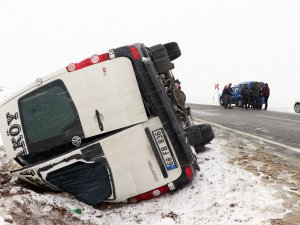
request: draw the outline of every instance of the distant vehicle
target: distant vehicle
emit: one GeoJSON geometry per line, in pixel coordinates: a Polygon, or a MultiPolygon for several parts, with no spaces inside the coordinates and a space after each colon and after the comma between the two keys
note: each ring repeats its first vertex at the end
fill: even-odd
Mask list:
{"type": "Polygon", "coordinates": [[[296,113],[300,113],[300,100],[297,100],[294,105],[294,109],[296,113]]]}
{"type": "MultiPolygon", "coordinates": [[[[244,84],[247,84],[249,89],[251,89],[256,81],[247,81],[249,82],[244,82],[240,83],[237,85],[232,87],[233,90],[232,95],[232,104],[234,104],[239,107],[243,106],[242,105],[242,101],[241,90],[244,84]]],[[[224,104],[223,95],[220,95],[219,100],[220,105],[223,106],[224,104]]],[[[264,104],[264,98],[261,99],[262,104],[264,104]]],[[[263,82],[262,82],[258,82],[262,85],[266,84],[263,82]]]]}
{"type": "Polygon", "coordinates": [[[195,151],[200,152],[204,145],[214,138],[213,130],[208,124],[194,125],[191,118],[190,109],[185,104],[185,94],[177,87],[172,71],[174,67],[173,61],[181,55],[179,47],[175,41],[164,45],[159,44],[149,48],[140,43],[109,50],[109,52],[101,55],[96,54],[78,63],[74,63],[46,77],[39,78],[32,84],[14,94],[0,106],[0,127],[6,152],[9,158],[15,160],[22,168],[12,172],[19,178],[38,186],[68,192],[87,204],[95,205],[103,201],[114,202],[136,202],[159,196],[163,193],[178,189],[192,181],[199,167],[195,151]]]}

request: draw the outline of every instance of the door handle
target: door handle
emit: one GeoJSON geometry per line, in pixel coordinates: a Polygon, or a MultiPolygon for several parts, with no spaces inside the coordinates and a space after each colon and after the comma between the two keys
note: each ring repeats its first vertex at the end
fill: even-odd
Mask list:
{"type": "Polygon", "coordinates": [[[101,120],[99,111],[97,110],[95,111],[97,120],[98,121],[98,125],[101,131],[105,130],[104,129],[103,124],[101,120]]]}

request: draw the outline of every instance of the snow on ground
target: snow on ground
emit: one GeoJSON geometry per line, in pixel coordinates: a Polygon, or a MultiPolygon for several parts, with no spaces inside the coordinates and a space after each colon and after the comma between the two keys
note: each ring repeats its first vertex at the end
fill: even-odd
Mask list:
{"type": "Polygon", "coordinates": [[[252,140],[246,140],[242,137],[238,137],[219,129],[215,129],[216,138],[203,153],[198,154],[201,172],[197,173],[193,182],[185,188],[158,198],[136,204],[110,204],[104,203],[96,207],[92,207],[78,201],[66,193],[55,193],[34,188],[11,177],[7,171],[14,168],[14,164],[7,159],[3,150],[0,150],[0,225],[7,224],[94,224],[164,224],[168,225],[179,224],[193,224],[229,225],[242,224],[249,225],[272,224],[300,224],[300,194],[298,188],[300,184],[300,168],[290,165],[288,159],[272,154],[268,155],[267,151],[272,148],[266,148],[264,143],[256,142],[252,140]],[[80,214],[69,212],[75,209],[80,209],[84,212],[80,214]]]}

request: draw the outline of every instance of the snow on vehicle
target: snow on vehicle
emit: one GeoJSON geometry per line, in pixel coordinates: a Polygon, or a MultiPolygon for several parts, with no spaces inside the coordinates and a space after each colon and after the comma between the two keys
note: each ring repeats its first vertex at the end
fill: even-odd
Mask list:
{"type": "Polygon", "coordinates": [[[173,42],[163,45],[158,45],[148,48],[143,44],[136,44],[113,49],[107,53],[90,57],[78,63],[74,63],[50,75],[36,80],[36,82],[17,92],[0,106],[0,127],[7,155],[18,163],[22,168],[12,172],[17,176],[26,181],[39,186],[68,192],[87,204],[95,205],[103,201],[114,202],[135,202],[159,196],[163,193],[177,189],[192,181],[199,167],[192,145],[201,148],[214,137],[210,126],[210,138],[204,138],[200,126],[192,124],[189,107],[185,107],[185,94],[176,87],[172,70],[174,66],[171,61],[179,57],[181,53],[177,43],[173,42]]]}

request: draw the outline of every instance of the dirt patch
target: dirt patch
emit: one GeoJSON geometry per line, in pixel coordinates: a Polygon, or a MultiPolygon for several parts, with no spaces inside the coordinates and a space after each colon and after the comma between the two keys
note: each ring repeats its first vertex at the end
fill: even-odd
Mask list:
{"type": "Polygon", "coordinates": [[[66,209],[58,206],[54,207],[51,203],[38,202],[37,200],[33,200],[31,191],[14,183],[10,183],[10,187],[5,187],[0,190],[0,196],[2,204],[0,206],[0,210],[2,215],[4,215],[4,218],[11,218],[5,222],[12,223],[19,225],[34,225],[45,224],[54,225],[61,224],[59,225],[75,224],[90,224],[82,221],[77,217],[66,209]]]}
{"type": "Polygon", "coordinates": [[[102,203],[96,206],[94,206],[94,208],[99,210],[104,211],[116,209],[123,207],[126,204],[117,203],[111,204],[113,203],[102,202],[102,203]]]}
{"type": "Polygon", "coordinates": [[[270,221],[271,225],[284,225],[283,219],[271,219],[270,221]]]}
{"type": "MultiPolygon", "coordinates": [[[[63,225],[72,224],[85,224],[77,218],[74,218],[66,209],[60,208],[54,208],[50,207],[49,215],[45,215],[31,211],[30,206],[31,205],[27,206],[19,203],[15,206],[19,208],[13,208],[16,209],[9,214],[14,218],[14,222],[20,225],[26,225],[33,224],[31,225],[40,224],[45,224],[54,225],[59,224],[63,225]]],[[[45,205],[41,207],[46,207],[46,205],[45,205]]]]}
{"type": "Polygon", "coordinates": [[[71,224],[73,225],[90,224],[79,219],[78,216],[73,214],[66,209],[58,206],[54,207],[52,203],[39,202],[39,201],[33,199],[33,193],[44,193],[45,191],[27,183],[17,179],[7,172],[18,168],[18,165],[12,161],[7,159],[3,146],[0,149],[0,197],[1,201],[0,206],[0,211],[2,216],[7,224],[28,225],[58,225],[56,224],[65,225],[71,224]]]}
{"type": "Polygon", "coordinates": [[[177,214],[172,211],[170,211],[170,212],[166,214],[162,214],[162,218],[170,218],[174,220],[175,222],[178,218],[178,214],[177,214]]]}
{"type": "MultiPolygon", "coordinates": [[[[260,177],[261,181],[273,187],[277,191],[273,194],[282,200],[282,205],[285,210],[283,218],[277,219],[271,219],[270,222],[273,225],[300,225],[300,169],[299,158],[297,159],[287,156],[274,147],[266,146],[266,144],[262,142],[254,140],[247,140],[240,136],[234,143],[228,141],[226,146],[230,154],[230,158],[228,162],[260,177]]],[[[225,139],[232,139],[232,133],[224,132],[225,139]]]]}
{"type": "Polygon", "coordinates": [[[4,173],[0,173],[0,186],[2,186],[10,182],[12,178],[11,174],[10,173],[2,172],[4,173]]]}

